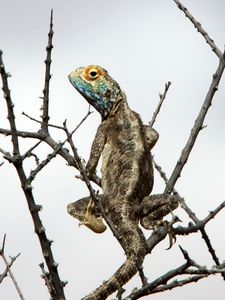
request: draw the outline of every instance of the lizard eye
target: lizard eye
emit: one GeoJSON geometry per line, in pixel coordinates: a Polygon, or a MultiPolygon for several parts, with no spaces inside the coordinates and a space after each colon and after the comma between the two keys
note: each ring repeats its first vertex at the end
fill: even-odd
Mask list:
{"type": "Polygon", "coordinates": [[[91,79],[96,79],[98,76],[98,72],[95,70],[93,69],[89,71],[90,80],[91,79]]]}

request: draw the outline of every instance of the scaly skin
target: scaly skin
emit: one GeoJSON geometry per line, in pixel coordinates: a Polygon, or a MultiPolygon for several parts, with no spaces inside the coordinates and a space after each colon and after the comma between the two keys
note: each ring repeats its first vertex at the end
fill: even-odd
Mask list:
{"type": "MultiPolygon", "coordinates": [[[[151,135],[138,114],[130,109],[127,103],[125,95],[120,88],[117,82],[114,81],[104,69],[98,66],[89,66],[85,68],[80,68],[76,70],[69,75],[69,79],[72,84],[84,97],[91,105],[99,111],[102,117],[102,122],[98,129],[93,143],[89,160],[86,167],[86,170],[90,178],[95,172],[100,157],[102,154],[102,165],[101,169],[102,177],[101,181],[103,193],[103,204],[105,211],[119,234],[121,238],[120,242],[125,250],[127,258],[125,262],[109,280],[105,282],[97,289],[83,299],[88,300],[101,300],[105,299],[112,293],[120,288],[134,276],[143,262],[144,258],[148,251],[145,238],[141,230],[138,225],[141,215],[146,216],[143,223],[148,228],[148,218],[152,219],[148,215],[154,208],[148,208],[148,203],[153,206],[162,206],[153,202],[149,202],[153,198],[148,198],[153,186],[153,170],[150,152],[149,151],[157,140],[158,136],[156,133],[151,135]],[[141,205],[142,199],[144,204],[141,205]]],[[[101,232],[105,230],[101,226],[101,220],[97,211],[91,204],[87,204],[87,198],[78,204],[69,204],[68,208],[68,212],[72,215],[77,218],[95,232],[101,232]],[[97,220],[96,230],[92,222],[97,220]]],[[[177,202],[175,205],[167,206],[165,210],[164,215],[177,206],[177,202]]],[[[164,197],[164,201],[163,206],[169,200],[164,197]]],[[[161,214],[158,218],[162,218],[161,214]]]]}

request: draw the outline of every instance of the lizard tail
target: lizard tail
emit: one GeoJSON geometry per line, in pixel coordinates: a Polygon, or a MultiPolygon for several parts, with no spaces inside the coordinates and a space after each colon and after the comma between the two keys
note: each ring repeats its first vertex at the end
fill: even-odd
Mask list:
{"type": "Polygon", "coordinates": [[[133,248],[131,244],[129,249],[135,249],[137,250],[131,253],[127,253],[127,258],[123,265],[117,270],[111,278],[106,281],[94,291],[81,300],[103,300],[113,293],[118,290],[132,278],[138,271],[143,262],[144,258],[147,253],[146,242],[144,237],[139,231],[139,241],[133,240],[135,244],[133,248]]]}

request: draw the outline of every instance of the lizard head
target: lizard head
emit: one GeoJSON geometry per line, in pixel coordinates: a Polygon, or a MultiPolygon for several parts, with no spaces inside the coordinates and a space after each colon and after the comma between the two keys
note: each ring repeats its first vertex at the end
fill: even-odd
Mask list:
{"type": "Polygon", "coordinates": [[[100,113],[103,119],[106,119],[112,110],[115,104],[122,99],[122,92],[117,82],[110,77],[107,71],[99,66],[93,65],[89,65],[91,66],[83,67],[79,68],[74,71],[70,73],[68,77],[71,83],[79,93],[81,93],[88,102],[91,105],[100,113]]]}

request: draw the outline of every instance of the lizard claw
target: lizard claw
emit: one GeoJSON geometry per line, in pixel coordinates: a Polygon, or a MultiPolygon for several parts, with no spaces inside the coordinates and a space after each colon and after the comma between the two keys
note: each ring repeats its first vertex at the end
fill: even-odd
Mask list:
{"type": "Polygon", "coordinates": [[[172,228],[172,226],[168,224],[168,229],[169,243],[169,247],[164,250],[168,250],[172,248],[172,247],[176,242],[176,236],[173,231],[172,228]]]}
{"type": "Polygon", "coordinates": [[[172,248],[172,247],[176,242],[176,236],[174,232],[173,233],[173,229],[172,225],[178,222],[182,222],[181,221],[178,216],[174,216],[173,214],[173,217],[171,221],[172,222],[165,222],[168,224],[166,224],[168,228],[169,243],[169,247],[165,249],[168,250],[172,248]]]}

